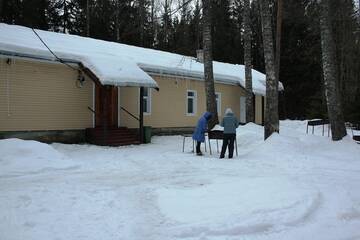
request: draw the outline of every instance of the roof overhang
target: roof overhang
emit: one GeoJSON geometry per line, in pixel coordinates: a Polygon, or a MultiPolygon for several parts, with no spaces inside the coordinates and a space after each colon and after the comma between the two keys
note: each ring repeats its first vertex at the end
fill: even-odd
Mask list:
{"type": "MultiPolygon", "coordinates": [[[[130,81],[119,81],[107,82],[103,84],[99,77],[89,68],[84,65],[81,61],[71,59],[67,59],[61,58],[61,61],[55,57],[40,55],[24,53],[14,52],[10,51],[0,50],[0,58],[14,58],[18,59],[36,61],[49,63],[62,64],[67,63],[65,64],[70,64],[74,67],[76,67],[81,71],[82,71],[91,79],[97,84],[102,85],[106,85],[122,87],[146,87],[153,88],[159,90],[158,84],[146,83],[141,83],[134,81],[128,80],[130,81]]],[[[152,81],[156,83],[155,80],[152,81]]]]}

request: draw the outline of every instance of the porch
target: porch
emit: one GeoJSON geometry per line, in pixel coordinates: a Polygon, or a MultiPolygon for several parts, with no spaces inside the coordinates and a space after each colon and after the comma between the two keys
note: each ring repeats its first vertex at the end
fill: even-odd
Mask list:
{"type": "MultiPolygon", "coordinates": [[[[95,120],[94,128],[86,128],[86,141],[92,144],[106,146],[118,146],[139,144],[144,143],[144,130],[143,121],[144,123],[143,105],[144,104],[139,104],[139,115],[137,116],[120,105],[118,90],[118,86],[113,86],[96,84],[95,91],[95,109],[88,107],[88,108],[94,115],[94,122],[95,120]],[[119,126],[119,119],[120,115],[119,113],[128,115],[137,124],[138,128],[130,128],[122,126],[119,126]]],[[[139,87],[139,98],[141,103],[144,95],[144,87],[139,87]]]]}

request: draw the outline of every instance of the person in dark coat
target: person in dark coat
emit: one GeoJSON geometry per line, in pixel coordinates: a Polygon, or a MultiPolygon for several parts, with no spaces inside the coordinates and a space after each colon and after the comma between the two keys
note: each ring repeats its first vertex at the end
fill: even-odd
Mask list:
{"type": "Polygon", "coordinates": [[[213,114],[209,112],[205,112],[201,118],[199,119],[196,127],[192,137],[197,143],[196,146],[196,154],[200,156],[203,155],[200,149],[201,142],[205,142],[205,133],[207,129],[207,124],[210,119],[211,119],[212,115],[213,114]]]}
{"type": "Polygon", "coordinates": [[[237,119],[230,108],[226,108],[225,115],[221,123],[221,126],[224,127],[224,133],[222,149],[221,151],[220,158],[224,158],[227,147],[228,147],[228,153],[229,159],[233,157],[234,146],[234,142],[236,137],[236,128],[238,127],[239,123],[237,119]]]}

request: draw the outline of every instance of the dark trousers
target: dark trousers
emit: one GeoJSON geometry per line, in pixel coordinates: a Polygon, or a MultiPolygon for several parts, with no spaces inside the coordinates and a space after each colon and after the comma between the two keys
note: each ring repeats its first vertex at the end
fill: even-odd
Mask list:
{"type": "Polygon", "coordinates": [[[200,148],[201,142],[197,141],[196,148],[196,153],[200,153],[201,152],[200,148]]]}
{"type": "Polygon", "coordinates": [[[223,158],[225,154],[227,148],[228,146],[229,154],[229,158],[232,158],[233,156],[234,147],[234,143],[236,136],[236,134],[224,134],[223,141],[222,149],[221,152],[220,157],[223,158]]]}

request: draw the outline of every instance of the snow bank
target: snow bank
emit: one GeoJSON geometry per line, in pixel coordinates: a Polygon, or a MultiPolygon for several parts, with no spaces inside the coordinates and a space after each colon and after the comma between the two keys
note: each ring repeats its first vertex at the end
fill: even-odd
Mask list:
{"type": "MultiPolygon", "coordinates": [[[[55,54],[62,59],[81,62],[86,67],[95,73],[103,84],[108,84],[120,86],[140,86],[157,87],[156,83],[146,72],[152,72],[200,78],[204,76],[204,68],[202,63],[197,62],[194,57],[185,56],[157,50],[149,49],[111,42],[82,37],[74,35],[35,30],[55,54]]],[[[0,23],[0,51],[11,54],[18,54],[44,57],[42,58],[54,59],[54,57],[46,48],[30,28],[20,26],[3,24],[0,23]]],[[[213,65],[215,81],[226,82],[232,84],[238,84],[245,87],[245,76],[244,65],[236,65],[213,61],[213,65]]],[[[253,84],[252,83],[254,93],[258,94],[265,95],[265,75],[255,70],[252,70],[253,84]]],[[[279,82],[279,89],[282,90],[283,86],[279,82]]]]}
{"type": "Polygon", "coordinates": [[[57,151],[49,145],[35,141],[22,140],[18,139],[6,139],[4,140],[0,140],[0,153],[1,151],[0,162],[1,167],[0,170],[0,175],[22,175],[34,173],[39,173],[48,171],[54,169],[62,169],[75,167],[74,162],[69,159],[62,154],[57,151]]]}

